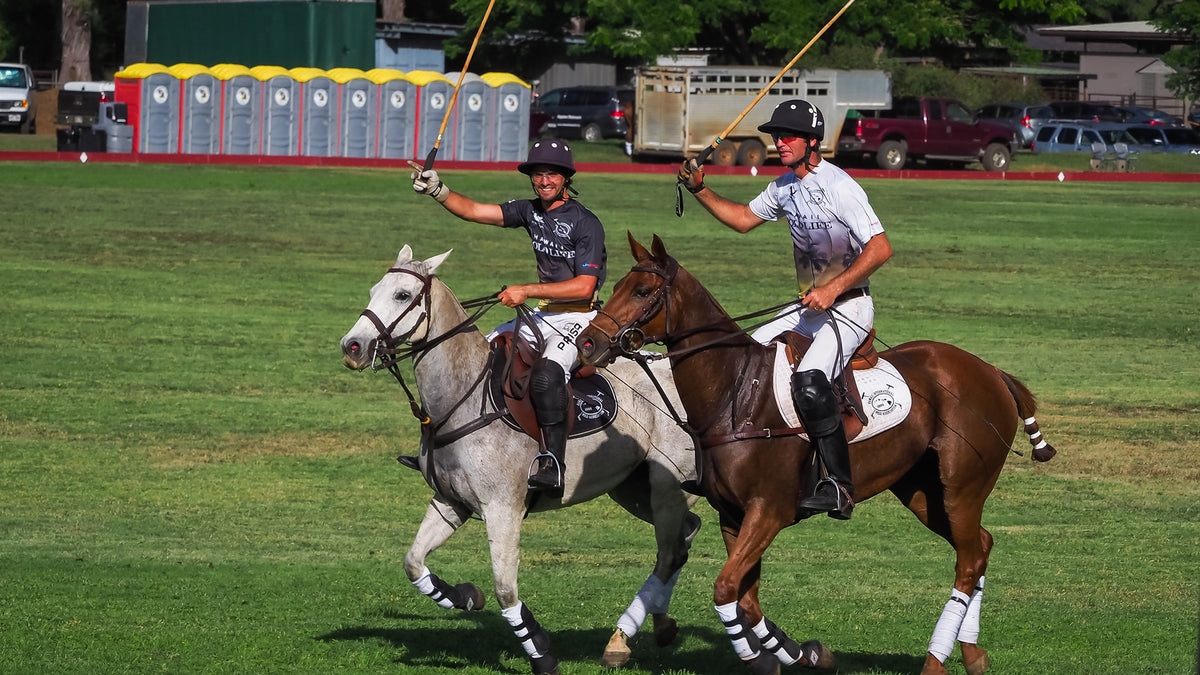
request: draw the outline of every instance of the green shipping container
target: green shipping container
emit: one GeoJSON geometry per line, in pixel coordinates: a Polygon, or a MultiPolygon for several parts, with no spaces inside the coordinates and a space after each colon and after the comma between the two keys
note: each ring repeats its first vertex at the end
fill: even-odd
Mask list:
{"type": "Polygon", "coordinates": [[[157,63],[197,63],[211,66],[220,63],[297,67],[370,69],[374,67],[375,3],[370,1],[304,2],[282,0],[269,2],[150,2],[147,7],[145,61],[157,63]]]}

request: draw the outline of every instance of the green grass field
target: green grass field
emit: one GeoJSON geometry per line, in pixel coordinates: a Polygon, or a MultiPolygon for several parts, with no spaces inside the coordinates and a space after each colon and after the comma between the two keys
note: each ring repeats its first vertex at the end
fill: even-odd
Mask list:
{"type": "MultiPolygon", "coordinates": [[[[454,249],[441,274],[462,299],[533,279],[533,260],[525,234],[455,221],[431,200],[411,194],[406,172],[376,170],[0,163],[7,215],[0,227],[0,559],[0,673],[524,673],[528,664],[491,596],[484,611],[466,615],[442,610],[409,586],[401,563],[431,490],[393,458],[416,449],[416,424],[394,379],[343,369],[337,343],[366,303],[368,290],[407,242],[421,258],[454,249]]],[[[995,534],[981,639],[998,673],[1195,673],[1200,602],[1200,344],[1196,335],[1200,193],[1190,184],[863,180],[897,254],[873,279],[879,337],[889,345],[923,337],[955,343],[1020,377],[1039,396],[1041,428],[1061,453],[1044,466],[1014,455],[988,503],[984,524],[995,534]]],[[[837,653],[842,673],[916,673],[952,580],[953,553],[887,494],[860,505],[850,523],[815,518],[784,531],[767,554],[761,599],[771,618],[798,640],[819,638],[837,653]]],[[[597,674],[604,642],[653,563],[651,531],[604,498],[575,509],[531,518],[524,528],[521,596],[550,632],[565,674],[597,674]]],[[[653,233],[737,315],[774,304],[795,290],[787,229],[776,224],[742,236],[721,227],[693,203],[676,219],[671,176],[582,175],[576,181],[583,199],[607,224],[611,286],[630,266],[625,231],[647,242],[653,233]]],[[[659,650],[643,636],[625,673],[675,675],[743,672],[711,607],[712,582],[725,558],[711,508],[698,506],[704,524],[672,604],[683,630],[675,647],[659,650]]],[[[430,560],[441,578],[492,589],[484,527],[472,522],[430,560]]],[[[529,187],[516,173],[447,171],[446,184],[484,202],[524,197],[529,187]]],[[[724,195],[748,201],[767,180],[714,176],[709,183],[724,195]]],[[[485,326],[510,318],[494,309],[485,326]]]]}

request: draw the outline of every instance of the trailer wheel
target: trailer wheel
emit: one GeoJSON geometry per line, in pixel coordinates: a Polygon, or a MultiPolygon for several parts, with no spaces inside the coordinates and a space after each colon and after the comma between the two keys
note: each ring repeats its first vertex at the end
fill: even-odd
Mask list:
{"type": "Polygon", "coordinates": [[[876,162],[878,167],[885,170],[899,170],[903,168],[907,160],[907,147],[905,141],[899,141],[891,140],[889,141],[884,141],[880,146],[876,156],[876,162]]]}
{"type": "Polygon", "coordinates": [[[715,165],[722,166],[731,166],[735,165],[737,158],[737,147],[732,141],[726,141],[717,145],[712,154],[712,160],[715,165]]]}
{"type": "Polygon", "coordinates": [[[756,139],[747,139],[739,145],[736,157],[736,164],[742,166],[764,166],[766,159],[766,149],[763,143],[756,139]]]}

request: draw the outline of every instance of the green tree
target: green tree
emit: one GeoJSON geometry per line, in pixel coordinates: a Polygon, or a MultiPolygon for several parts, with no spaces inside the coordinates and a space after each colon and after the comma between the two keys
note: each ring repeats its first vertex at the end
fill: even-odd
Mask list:
{"type": "Polygon", "coordinates": [[[1177,71],[1167,77],[1167,84],[1178,97],[1195,101],[1200,99],[1200,0],[1183,0],[1160,8],[1151,21],[1159,31],[1177,35],[1182,46],[1169,52],[1163,56],[1163,61],[1177,71]]]}

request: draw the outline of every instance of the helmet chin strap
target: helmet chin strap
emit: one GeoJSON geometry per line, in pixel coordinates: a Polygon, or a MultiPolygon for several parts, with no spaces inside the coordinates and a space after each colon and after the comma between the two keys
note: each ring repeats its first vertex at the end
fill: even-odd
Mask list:
{"type": "MultiPolygon", "coordinates": [[[[572,187],[572,178],[565,178],[563,188],[557,192],[554,199],[550,200],[551,203],[567,199],[569,195],[577,196],[578,192],[572,187]]],[[[535,194],[537,194],[536,186],[534,182],[534,178],[530,176],[531,187],[534,189],[535,194]]]]}

